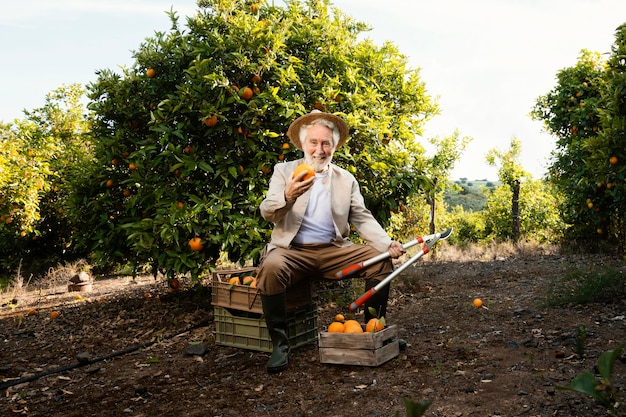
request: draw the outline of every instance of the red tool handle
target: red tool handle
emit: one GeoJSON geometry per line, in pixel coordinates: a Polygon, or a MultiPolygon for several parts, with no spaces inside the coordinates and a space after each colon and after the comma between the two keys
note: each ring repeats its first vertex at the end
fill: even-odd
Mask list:
{"type": "Polygon", "coordinates": [[[361,262],[354,264],[339,271],[335,274],[335,278],[338,279],[344,278],[355,273],[356,272],[362,269],[366,266],[363,260],[361,262]]]}
{"type": "Polygon", "coordinates": [[[362,305],[382,288],[386,285],[388,285],[390,281],[410,265],[420,258],[430,250],[428,246],[424,245],[421,250],[420,250],[407,261],[385,278],[376,285],[368,290],[350,305],[350,310],[353,311],[357,309],[362,305]]]}
{"type": "MultiPolygon", "coordinates": [[[[355,264],[349,266],[339,271],[335,274],[335,278],[338,279],[346,278],[351,275],[364,268],[390,257],[389,252],[385,252],[376,256],[364,261],[359,262],[355,264]]],[[[404,244],[402,248],[407,249],[419,243],[424,243],[424,237],[418,237],[404,244]]]]}
{"type": "Polygon", "coordinates": [[[351,311],[355,311],[356,310],[366,302],[375,294],[377,293],[376,287],[372,287],[363,294],[357,299],[353,302],[351,303],[350,307],[349,307],[351,311]]]}

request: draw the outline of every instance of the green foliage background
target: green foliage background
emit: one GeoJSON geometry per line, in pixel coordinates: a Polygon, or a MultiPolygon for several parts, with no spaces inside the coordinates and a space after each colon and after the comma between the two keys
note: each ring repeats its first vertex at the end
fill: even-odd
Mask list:
{"type": "Polygon", "coordinates": [[[119,73],[102,68],[86,90],[79,86],[62,87],[48,95],[45,106],[25,113],[25,119],[0,126],[0,271],[11,274],[24,262],[45,265],[86,256],[98,268],[127,266],[165,272],[169,276],[186,273],[195,278],[223,262],[255,263],[272,229],[257,213],[275,164],[302,157],[284,134],[291,121],[315,108],[343,116],[351,128],[349,141],[335,154],[335,161],[357,176],[369,208],[395,239],[406,240],[452,226],[455,230],[449,244],[501,242],[511,238],[511,184],[520,179],[521,239],[547,243],[577,241],[624,246],[626,133],[625,27],[618,28],[611,56],[605,61],[596,53],[583,51],[577,65],[557,73],[558,86],[538,99],[531,116],[544,122],[557,141],[548,179],[532,179],[518,162],[523,140],[513,139],[508,150],[488,150],[487,162],[499,167],[499,181],[476,194],[467,182],[453,184],[448,175],[470,139],[455,132],[449,137],[429,139],[436,152],[429,158],[418,140],[428,120],[439,112],[437,104],[426,92],[418,70],[408,67],[406,59],[391,42],[378,46],[366,39],[367,24],[353,20],[325,0],[290,1],[284,7],[242,0],[202,0],[195,15],[186,17],[184,24],[171,12],[171,30],[146,39],[134,53],[134,63],[119,73]],[[194,252],[187,243],[198,236],[204,249],[194,252]],[[474,196],[470,207],[461,197],[474,196]],[[88,110],[81,102],[87,90],[88,110]]]}
{"type": "Polygon", "coordinates": [[[145,41],[135,54],[136,64],[119,75],[104,69],[89,88],[90,108],[94,115],[93,132],[96,160],[80,185],[72,203],[81,229],[95,231],[77,238],[78,246],[94,251],[99,264],[122,263],[149,264],[170,274],[190,272],[194,277],[216,264],[224,252],[232,262],[243,263],[256,260],[269,237],[270,227],[257,213],[275,163],[301,157],[284,135],[291,121],[315,108],[341,115],[351,127],[350,140],[337,152],[335,160],[359,177],[368,206],[382,223],[387,225],[390,209],[420,189],[424,149],[414,138],[438,108],[426,94],[418,72],[407,67],[406,59],[391,43],[379,47],[358,37],[367,27],[331,8],[326,1],[289,2],[284,8],[238,0],[204,1],[197,15],[187,18],[185,30],[172,13],[172,30],[145,41]],[[201,237],[205,249],[193,253],[186,243],[193,237],[201,237]],[[147,70],[152,68],[157,75],[149,78],[147,70]],[[204,124],[215,115],[218,123],[204,124]],[[252,97],[245,96],[246,89],[253,91],[252,97]],[[114,186],[105,186],[110,179],[114,186]]]}

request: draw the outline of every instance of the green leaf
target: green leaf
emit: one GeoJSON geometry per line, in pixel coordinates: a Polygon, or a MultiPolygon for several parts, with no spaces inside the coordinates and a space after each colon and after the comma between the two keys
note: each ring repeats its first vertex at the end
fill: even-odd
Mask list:
{"type": "Polygon", "coordinates": [[[614,365],[616,360],[619,356],[626,345],[625,341],[616,348],[617,349],[607,351],[603,353],[600,357],[598,361],[598,370],[600,374],[605,380],[610,381],[614,365]]]}
{"type": "Polygon", "coordinates": [[[207,163],[202,161],[198,163],[198,167],[204,171],[207,172],[211,173],[213,172],[213,168],[207,163]]]}
{"type": "Polygon", "coordinates": [[[606,400],[595,387],[599,384],[595,377],[592,373],[587,371],[588,372],[583,372],[578,375],[566,386],[555,386],[556,389],[561,390],[567,390],[581,393],[589,395],[595,398],[604,404],[606,400]]]}
{"type": "Polygon", "coordinates": [[[429,407],[433,401],[427,401],[419,402],[408,399],[403,399],[407,413],[407,417],[419,417],[423,416],[426,411],[429,407]]]}

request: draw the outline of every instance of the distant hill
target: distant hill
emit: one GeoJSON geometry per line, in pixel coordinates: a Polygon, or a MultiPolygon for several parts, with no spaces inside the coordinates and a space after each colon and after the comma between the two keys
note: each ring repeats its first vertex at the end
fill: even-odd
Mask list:
{"type": "Polygon", "coordinates": [[[468,180],[465,178],[461,178],[457,180],[454,180],[452,185],[448,189],[444,195],[444,200],[447,206],[450,208],[457,206],[462,206],[465,211],[479,211],[483,209],[486,202],[486,197],[483,191],[484,188],[491,189],[499,185],[499,181],[477,180],[468,180]]]}

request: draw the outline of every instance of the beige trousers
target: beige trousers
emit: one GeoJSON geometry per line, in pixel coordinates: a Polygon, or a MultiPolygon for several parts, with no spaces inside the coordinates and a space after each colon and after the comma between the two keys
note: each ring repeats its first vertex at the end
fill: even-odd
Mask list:
{"type": "MultiPolygon", "coordinates": [[[[268,252],[262,260],[257,273],[257,286],[262,294],[269,295],[279,294],[303,279],[336,279],[334,274],[342,269],[380,254],[377,250],[368,245],[356,244],[344,247],[338,247],[332,244],[294,245],[290,249],[276,248],[268,252]]],[[[388,276],[393,270],[392,260],[389,258],[370,266],[349,277],[352,278],[361,278],[381,280],[388,276]]]]}

